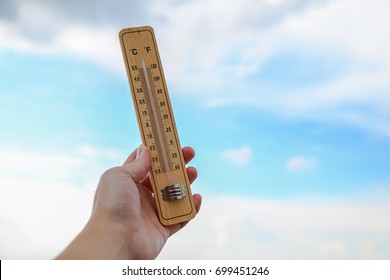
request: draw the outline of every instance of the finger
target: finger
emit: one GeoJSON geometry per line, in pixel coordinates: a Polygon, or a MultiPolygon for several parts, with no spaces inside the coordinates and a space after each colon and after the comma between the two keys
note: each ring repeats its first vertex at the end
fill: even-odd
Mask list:
{"type": "Polygon", "coordinates": [[[199,194],[194,194],[193,196],[195,207],[197,214],[199,213],[201,207],[202,201],[202,196],[199,194]]]}
{"type": "MultiPolygon", "coordinates": [[[[169,226],[168,225],[169,236],[171,236],[188,224],[189,220],[185,222],[181,223],[169,226]]],[[[195,207],[197,214],[199,213],[201,206],[202,202],[202,198],[200,194],[194,194],[193,196],[195,207]]]]}
{"type": "Polygon", "coordinates": [[[190,183],[191,184],[195,181],[198,175],[197,169],[194,167],[188,167],[187,170],[187,172],[190,183]]]}
{"type": "MultiPolygon", "coordinates": [[[[193,148],[191,147],[186,147],[182,148],[183,155],[185,163],[186,164],[190,162],[195,156],[195,152],[193,148]]],[[[128,157],[124,163],[125,164],[129,163],[135,160],[136,154],[136,150],[134,150],[128,157]]]]}
{"type": "Polygon", "coordinates": [[[130,154],[126,160],[123,165],[133,162],[135,160],[137,151],[138,148],[136,149],[130,154]]]}
{"type": "Polygon", "coordinates": [[[186,147],[182,148],[183,157],[184,157],[185,164],[189,163],[195,156],[195,152],[193,148],[191,147],[186,147]]]}
{"type": "Polygon", "coordinates": [[[150,166],[150,155],[149,151],[146,146],[142,145],[140,145],[136,151],[136,156],[134,160],[129,163],[124,164],[123,167],[125,170],[131,177],[136,183],[140,182],[147,174],[149,170],[150,166]]]}
{"type": "MultiPolygon", "coordinates": [[[[183,149],[182,147],[183,156],[186,164],[192,160],[195,156],[195,152],[193,148],[189,147],[184,147],[183,149]]],[[[194,182],[197,177],[197,171],[194,167],[190,167],[186,169],[189,179],[191,185],[193,181],[194,182]]],[[[147,187],[151,190],[152,190],[151,186],[150,177],[148,176],[143,180],[140,182],[147,187]]]]}

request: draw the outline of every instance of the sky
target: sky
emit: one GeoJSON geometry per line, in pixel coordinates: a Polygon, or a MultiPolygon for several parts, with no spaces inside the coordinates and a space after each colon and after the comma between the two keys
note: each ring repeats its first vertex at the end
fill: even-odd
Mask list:
{"type": "Polygon", "coordinates": [[[100,176],[106,169],[120,164],[141,143],[117,34],[122,28],[149,25],[155,30],[181,143],[196,150],[196,158],[190,163],[198,169],[199,175],[191,190],[203,194],[203,205],[199,214],[188,226],[169,240],[159,257],[165,259],[390,259],[390,17],[390,2],[386,0],[266,0],[224,1],[220,0],[156,1],[89,0],[85,1],[33,0],[0,0],[0,259],[49,259],[55,257],[85,225],[91,210],[94,193],[100,176]]]}

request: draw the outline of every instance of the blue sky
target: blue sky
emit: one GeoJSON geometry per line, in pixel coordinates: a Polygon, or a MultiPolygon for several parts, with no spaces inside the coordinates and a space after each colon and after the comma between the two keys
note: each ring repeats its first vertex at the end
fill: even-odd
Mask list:
{"type": "Polygon", "coordinates": [[[198,218],[163,251],[162,258],[389,258],[390,246],[387,236],[390,232],[390,94],[390,49],[388,12],[390,8],[388,1],[276,1],[143,1],[94,1],[75,2],[71,1],[19,0],[0,3],[0,155],[0,258],[51,258],[82,228],[88,216],[94,189],[102,172],[109,167],[120,164],[140,142],[136,121],[117,36],[120,28],[143,25],[153,25],[157,37],[182,145],[190,145],[196,149],[197,156],[193,163],[200,173],[192,189],[204,195],[204,206],[198,218]],[[207,227],[212,229],[203,244],[194,242],[193,236],[201,234],[207,227]],[[189,240],[195,245],[182,254],[175,250],[189,240]],[[247,236],[240,246],[230,247],[236,235],[247,236]],[[44,247],[40,241],[51,229],[55,234],[44,247]],[[14,205],[22,197],[22,209],[32,209],[28,216],[14,205]],[[194,252],[195,248],[207,245],[209,253],[194,252]],[[27,248],[18,247],[20,240],[27,240],[27,248]],[[286,229],[286,216],[295,223],[286,229]],[[34,232],[26,234],[23,229],[34,226],[34,232]],[[56,215],[66,222],[63,231],[56,215]],[[230,233],[230,227],[241,228],[240,232],[230,233]],[[321,227],[318,221],[332,221],[321,227]],[[354,218],[358,212],[362,218],[359,222],[354,218]],[[301,236],[294,241],[288,236],[301,236]],[[74,215],[69,214],[69,203],[74,215]]]}

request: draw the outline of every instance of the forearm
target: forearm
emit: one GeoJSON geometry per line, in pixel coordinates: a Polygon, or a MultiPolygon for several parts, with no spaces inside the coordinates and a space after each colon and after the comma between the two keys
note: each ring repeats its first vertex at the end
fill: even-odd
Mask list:
{"type": "Polygon", "coordinates": [[[91,220],[80,233],[60,255],[56,259],[68,260],[93,259],[131,259],[134,257],[130,255],[127,245],[117,232],[115,232],[115,226],[111,226],[106,223],[96,222],[97,221],[91,222],[91,220]]]}

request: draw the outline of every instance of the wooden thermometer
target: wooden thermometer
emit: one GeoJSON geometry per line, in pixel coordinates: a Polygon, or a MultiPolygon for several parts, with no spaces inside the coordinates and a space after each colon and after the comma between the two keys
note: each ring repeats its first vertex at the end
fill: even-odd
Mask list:
{"type": "Polygon", "coordinates": [[[139,128],[143,144],[149,148],[151,156],[151,168],[149,172],[151,182],[153,189],[160,221],[164,225],[170,225],[190,220],[194,217],[196,213],[188,177],[176,127],[172,109],[154,32],[150,26],[122,29],[119,34],[122,52],[126,68],[139,128]]]}

